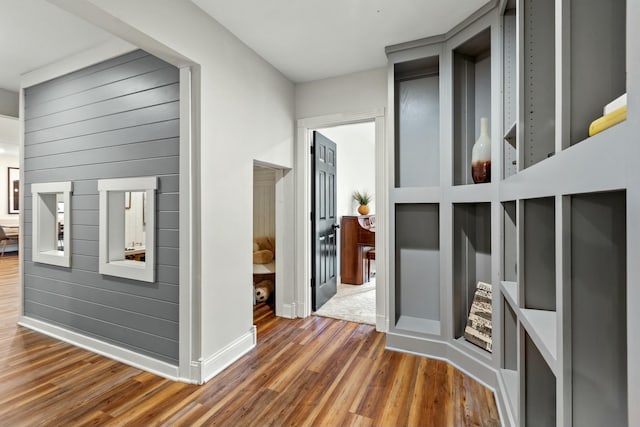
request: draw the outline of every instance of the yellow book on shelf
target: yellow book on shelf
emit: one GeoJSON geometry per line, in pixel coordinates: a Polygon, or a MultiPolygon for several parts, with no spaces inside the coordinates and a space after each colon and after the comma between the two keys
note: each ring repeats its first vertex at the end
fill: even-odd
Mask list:
{"type": "Polygon", "coordinates": [[[589,136],[592,136],[617,124],[627,119],[627,106],[625,105],[622,107],[617,109],[610,113],[599,118],[592,122],[589,128],[589,136]]]}

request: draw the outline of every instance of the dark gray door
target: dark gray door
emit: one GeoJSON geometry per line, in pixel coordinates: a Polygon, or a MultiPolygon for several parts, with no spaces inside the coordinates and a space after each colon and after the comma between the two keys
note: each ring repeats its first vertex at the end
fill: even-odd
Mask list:
{"type": "Polygon", "coordinates": [[[312,285],[312,305],[314,311],[318,309],[337,292],[337,231],[338,227],[336,215],[336,144],[318,132],[314,132],[312,158],[314,181],[312,185],[312,285]]]}

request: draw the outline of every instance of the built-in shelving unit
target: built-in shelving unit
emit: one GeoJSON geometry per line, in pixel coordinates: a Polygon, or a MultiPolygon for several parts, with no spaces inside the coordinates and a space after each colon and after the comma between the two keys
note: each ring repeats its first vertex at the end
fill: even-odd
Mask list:
{"type": "Polygon", "coordinates": [[[518,61],[516,48],[517,42],[516,1],[509,2],[502,18],[503,30],[503,62],[502,66],[503,84],[503,141],[502,145],[503,171],[503,178],[507,178],[517,173],[518,169],[517,138],[518,109],[517,106],[517,65],[518,61]]]}
{"type": "MultiPolygon", "coordinates": [[[[389,181],[393,232],[389,239],[396,244],[395,271],[391,277],[393,324],[386,339],[389,347],[447,360],[494,389],[504,426],[640,426],[640,415],[628,403],[640,400],[640,383],[633,362],[640,359],[640,349],[635,326],[640,323],[640,293],[634,290],[640,279],[638,231],[632,218],[640,218],[640,170],[632,165],[640,154],[635,141],[640,133],[640,118],[632,108],[626,121],[588,138],[589,124],[602,115],[604,106],[625,92],[631,105],[640,95],[640,31],[627,26],[630,14],[639,15],[640,5],[623,0],[600,2],[588,0],[507,0],[492,3],[449,33],[388,48],[390,107],[394,112],[390,145],[396,170],[389,181]],[[401,147],[399,101],[405,92],[398,85],[407,70],[433,68],[438,63],[438,105],[440,122],[438,148],[422,166],[436,170],[440,179],[412,179],[424,172],[398,171],[409,166],[396,157],[413,149],[401,147]],[[477,281],[493,284],[492,353],[466,342],[463,335],[477,281]],[[480,117],[490,117],[494,134],[492,182],[471,186],[470,158],[480,117]],[[429,230],[438,235],[437,244],[422,236],[429,230]],[[405,253],[418,249],[422,256],[413,258],[405,253]],[[414,306],[407,297],[420,301],[414,306]]],[[[433,128],[423,130],[422,144],[431,144],[433,128]]],[[[435,108],[435,96],[423,97],[421,101],[435,108]]],[[[415,151],[421,159],[428,153],[424,147],[415,151]]]]}
{"type": "Polygon", "coordinates": [[[630,425],[627,418],[627,275],[627,262],[626,193],[622,191],[575,195],[571,197],[571,292],[570,296],[571,314],[570,320],[571,344],[572,404],[574,426],[630,425]]]}
{"type": "Polygon", "coordinates": [[[517,222],[517,203],[514,201],[502,202],[504,216],[502,238],[503,266],[503,273],[502,278],[506,281],[517,282],[518,267],[517,222]]]}
{"type": "Polygon", "coordinates": [[[463,337],[475,291],[479,281],[491,283],[491,203],[468,203],[466,204],[454,204],[453,209],[453,265],[454,337],[459,338],[463,337]]]}
{"type": "Polygon", "coordinates": [[[512,307],[513,300],[509,301],[505,298],[502,299],[502,314],[503,318],[502,333],[502,359],[500,372],[505,386],[509,403],[511,410],[516,415],[518,411],[519,393],[518,354],[518,348],[519,344],[518,337],[518,323],[517,314],[512,307]]]}
{"type": "Polygon", "coordinates": [[[523,283],[524,288],[522,306],[527,309],[556,311],[555,276],[556,261],[555,254],[555,200],[551,197],[547,198],[531,199],[524,201],[524,216],[523,233],[524,237],[523,248],[524,252],[523,283]]]}
{"type": "Polygon", "coordinates": [[[453,50],[453,127],[454,137],[453,141],[454,153],[454,185],[474,184],[470,168],[473,145],[480,135],[480,118],[485,117],[491,122],[491,30],[487,28],[469,39],[453,50]]]}
{"type": "Polygon", "coordinates": [[[555,0],[523,0],[522,20],[523,30],[521,49],[523,53],[521,60],[523,65],[520,92],[522,96],[523,140],[523,168],[529,167],[555,154],[555,113],[556,109],[555,82],[555,0]]]}
{"type": "Polygon", "coordinates": [[[421,187],[438,186],[440,181],[439,155],[440,145],[439,56],[433,56],[394,64],[395,92],[396,135],[395,142],[395,187],[421,187]]]}
{"type": "Polygon", "coordinates": [[[570,88],[570,146],[588,138],[589,124],[603,115],[603,107],[626,92],[626,0],[588,1],[570,1],[568,38],[570,45],[569,71],[568,76],[570,88]]]}
{"type": "Polygon", "coordinates": [[[523,413],[521,417],[527,427],[551,427],[556,425],[556,378],[552,370],[538,350],[538,348],[525,331],[524,335],[523,376],[524,402],[523,413]]]}
{"type": "Polygon", "coordinates": [[[435,204],[397,204],[395,210],[395,329],[425,334],[440,334],[440,279],[439,206],[435,204]]]}

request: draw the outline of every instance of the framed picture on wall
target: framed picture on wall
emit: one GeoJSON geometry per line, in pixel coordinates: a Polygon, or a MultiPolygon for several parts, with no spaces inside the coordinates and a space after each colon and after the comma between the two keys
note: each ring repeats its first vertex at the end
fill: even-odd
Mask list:
{"type": "Polygon", "coordinates": [[[20,206],[19,205],[20,196],[19,189],[20,179],[19,168],[8,167],[8,189],[7,193],[8,197],[8,214],[18,214],[20,206]]]}

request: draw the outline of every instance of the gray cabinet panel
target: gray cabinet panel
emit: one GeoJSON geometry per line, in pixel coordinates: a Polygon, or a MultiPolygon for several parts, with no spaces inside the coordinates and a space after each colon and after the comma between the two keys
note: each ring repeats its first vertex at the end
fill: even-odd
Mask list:
{"type": "Polygon", "coordinates": [[[397,82],[397,110],[398,118],[396,144],[396,187],[416,187],[435,186],[439,184],[440,126],[439,75],[432,76],[397,82]]]}
{"type": "Polygon", "coordinates": [[[571,196],[571,348],[573,426],[590,427],[606,425],[629,426],[628,416],[627,373],[627,243],[626,192],[590,194],[571,196]]]}

